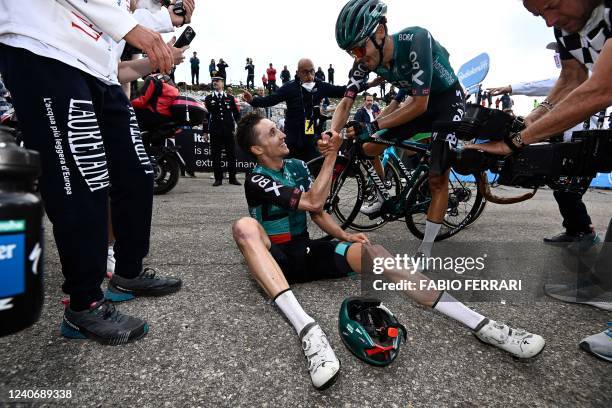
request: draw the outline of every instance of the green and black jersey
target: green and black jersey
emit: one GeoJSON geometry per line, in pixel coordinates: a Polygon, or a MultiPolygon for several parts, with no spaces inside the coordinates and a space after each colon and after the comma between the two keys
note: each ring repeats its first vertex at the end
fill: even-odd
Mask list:
{"type": "Polygon", "coordinates": [[[306,211],[297,210],[302,193],[309,190],[312,182],[311,176],[306,165],[303,161],[295,159],[288,159],[284,161],[283,168],[279,171],[274,170],[258,165],[247,176],[245,184],[245,191],[250,215],[260,223],[270,238],[271,242],[277,244],[287,243],[296,238],[308,238],[306,223],[306,211]]]}
{"type": "MultiPolygon", "coordinates": [[[[449,62],[449,54],[445,48],[433,38],[431,34],[425,29],[420,27],[409,27],[391,36],[394,46],[393,58],[389,69],[381,66],[376,69],[375,73],[385,78],[388,82],[401,89],[406,90],[409,95],[419,96],[430,95],[435,96],[443,93],[457,83],[458,79],[449,62]]],[[[358,63],[353,68],[345,96],[355,99],[358,93],[364,90],[368,75],[370,71],[363,64],[358,63]]]]}

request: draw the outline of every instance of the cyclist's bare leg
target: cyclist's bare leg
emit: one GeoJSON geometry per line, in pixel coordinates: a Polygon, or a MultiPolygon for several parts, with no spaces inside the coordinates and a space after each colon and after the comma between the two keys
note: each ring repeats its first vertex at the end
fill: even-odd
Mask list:
{"type": "MultiPolygon", "coordinates": [[[[508,352],[517,357],[526,358],[535,356],[543,349],[545,342],[541,336],[521,330],[515,330],[504,324],[493,321],[488,318],[469,308],[464,304],[445,291],[439,291],[434,288],[433,282],[424,275],[418,272],[417,268],[407,268],[402,264],[391,267],[383,262],[377,262],[383,269],[382,274],[390,280],[396,283],[404,281],[408,288],[404,292],[408,297],[420,304],[431,308],[436,311],[445,315],[471,329],[480,340],[508,352]]],[[[380,245],[359,245],[363,250],[363,259],[368,264],[373,266],[375,259],[395,260],[393,256],[380,245]]],[[[358,263],[362,260],[361,256],[357,258],[358,263]]]]}
{"type": "Polygon", "coordinates": [[[381,179],[384,179],[385,175],[384,169],[381,161],[380,156],[376,156],[373,160],[372,162],[375,170],[381,179]]]}
{"type": "MultiPolygon", "coordinates": [[[[465,325],[471,329],[475,329],[486,317],[470,309],[462,303],[458,301],[448,294],[435,289],[429,284],[431,280],[415,268],[402,269],[396,268],[384,268],[382,275],[391,281],[397,283],[402,281],[409,282],[413,282],[414,290],[404,290],[405,295],[419,304],[424,306],[429,307],[454,319],[465,325]]],[[[350,247],[347,253],[347,260],[352,270],[358,273],[362,272],[362,261],[365,260],[367,264],[374,265],[374,258],[394,258],[385,248],[380,245],[365,245],[354,243],[350,247]]]]}
{"type": "Polygon", "coordinates": [[[442,223],[448,207],[448,191],[449,175],[450,171],[446,171],[443,175],[435,175],[429,172],[429,186],[432,196],[432,200],[428,210],[427,216],[428,220],[438,224],[442,223]]]}
{"type": "Polygon", "coordinates": [[[423,240],[418,249],[418,253],[423,253],[426,257],[430,257],[434,241],[439,232],[448,206],[448,181],[450,171],[446,171],[443,175],[435,175],[430,172],[428,181],[432,198],[428,211],[423,240]]]}
{"type": "Polygon", "coordinates": [[[365,143],[363,146],[363,152],[369,156],[373,156],[374,158],[372,162],[374,166],[375,170],[380,178],[383,179],[384,177],[384,169],[382,163],[379,156],[383,153],[386,148],[386,146],[373,143],[365,143]]]}
{"type": "Polygon", "coordinates": [[[234,239],[238,247],[244,256],[250,272],[253,277],[264,290],[270,298],[274,298],[278,293],[289,288],[289,285],[280,267],[273,257],[270,252],[271,243],[264,229],[255,219],[248,217],[244,217],[235,222],[232,229],[234,239]]]}
{"type": "Polygon", "coordinates": [[[270,252],[271,242],[263,227],[254,219],[249,217],[243,217],[235,222],[232,227],[233,236],[237,245],[245,257],[249,270],[254,278],[270,297],[292,326],[301,340],[307,338],[309,339],[308,345],[303,345],[303,350],[308,359],[310,376],[315,387],[321,387],[335,377],[339,369],[340,364],[328,343],[322,330],[312,317],[306,313],[291,290],[287,281],[280,267],[270,252]],[[310,363],[315,356],[318,360],[325,359],[325,364],[315,365],[310,363]]]}

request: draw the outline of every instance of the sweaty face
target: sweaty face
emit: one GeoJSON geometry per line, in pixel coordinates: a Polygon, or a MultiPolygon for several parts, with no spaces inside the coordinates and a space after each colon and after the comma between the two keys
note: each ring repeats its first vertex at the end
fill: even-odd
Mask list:
{"type": "Polygon", "coordinates": [[[254,128],[257,135],[258,142],[257,146],[263,151],[263,155],[272,158],[283,158],[289,154],[289,150],[285,142],[286,135],[276,127],[275,123],[267,119],[262,119],[254,128]]]}
{"type": "Polygon", "coordinates": [[[358,60],[362,63],[371,71],[375,70],[379,66],[380,62],[380,55],[378,50],[375,46],[371,39],[368,39],[364,46],[365,55],[358,60]]]}
{"type": "Polygon", "coordinates": [[[597,3],[596,1],[586,0],[524,0],[523,3],[526,9],[536,16],[541,16],[549,27],[553,27],[561,29],[569,33],[574,33],[579,31],[586,23],[597,3]]]}

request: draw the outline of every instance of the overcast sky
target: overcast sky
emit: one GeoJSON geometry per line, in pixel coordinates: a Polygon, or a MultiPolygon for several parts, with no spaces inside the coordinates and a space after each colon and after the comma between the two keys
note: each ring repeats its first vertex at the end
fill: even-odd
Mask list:
{"type": "MultiPolygon", "coordinates": [[[[331,62],[336,70],[336,84],[345,84],[352,61],[347,53],[339,49],[335,41],[334,27],[337,16],[346,0],[312,0],[305,2],[290,0],[236,0],[212,1],[196,0],[196,10],[191,24],[197,33],[188,55],[197,50],[200,61],[200,82],[209,81],[208,66],[211,58],[223,58],[228,64],[228,82],[246,82],[245,59],[250,56],[255,61],[255,86],[261,86],[261,77],[271,61],[279,72],[285,64],[293,74],[299,57],[310,57],[316,66],[322,66],[327,76],[327,68],[331,62]]],[[[461,65],[482,52],[488,53],[491,59],[489,74],[485,80],[485,86],[497,86],[528,80],[544,79],[558,75],[559,71],[555,66],[552,51],[545,49],[546,44],[554,40],[552,29],[547,27],[542,19],[535,17],[525,10],[520,0],[430,0],[417,2],[413,0],[387,0],[388,27],[392,33],[410,26],[424,26],[449,52],[453,68],[457,71],[461,65]]],[[[190,82],[189,64],[185,62],[177,70],[176,80],[190,82]]],[[[518,113],[525,113],[532,100],[517,103],[518,113]]]]}

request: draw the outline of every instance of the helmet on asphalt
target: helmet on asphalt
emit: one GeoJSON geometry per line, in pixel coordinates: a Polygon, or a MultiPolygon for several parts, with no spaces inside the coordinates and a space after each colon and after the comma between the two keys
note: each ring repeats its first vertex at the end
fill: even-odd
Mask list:
{"type": "Polygon", "coordinates": [[[381,301],[375,298],[355,297],[349,297],[344,300],[340,309],[339,318],[339,326],[340,336],[344,344],[355,356],[369,364],[377,366],[386,366],[393,362],[398,355],[402,339],[406,340],[407,333],[405,327],[401,325],[391,311],[382,305],[381,301]]]}

